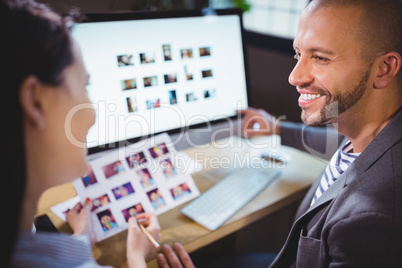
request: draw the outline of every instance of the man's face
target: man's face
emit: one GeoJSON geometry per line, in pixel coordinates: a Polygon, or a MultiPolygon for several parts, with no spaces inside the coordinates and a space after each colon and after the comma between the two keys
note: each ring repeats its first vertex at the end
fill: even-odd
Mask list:
{"type": "Polygon", "coordinates": [[[370,65],[361,58],[362,41],[357,38],[354,25],[358,24],[361,11],[355,8],[325,8],[320,10],[311,12],[304,12],[300,18],[298,31],[294,43],[295,57],[298,61],[289,78],[289,82],[296,87],[300,94],[299,105],[302,110],[302,121],[308,125],[319,125],[337,122],[343,117],[357,116],[356,110],[360,109],[359,106],[364,105],[361,100],[365,94],[370,74],[370,65]]]}

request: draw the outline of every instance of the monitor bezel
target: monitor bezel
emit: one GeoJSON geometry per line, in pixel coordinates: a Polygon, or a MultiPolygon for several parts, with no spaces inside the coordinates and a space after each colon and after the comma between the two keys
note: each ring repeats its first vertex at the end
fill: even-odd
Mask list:
{"type": "MultiPolygon", "coordinates": [[[[84,14],[82,19],[79,23],[103,22],[110,21],[140,20],[173,18],[200,17],[210,15],[224,16],[227,15],[235,15],[239,16],[241,28],[241,36],[243,51],[243,58],[248,107],[252,106],[251,103],[251,96],[249,86],[248,63],[246,52],[247,48],[245,40],[245,33],[243,25],[242,13],[241,9],[232,8],[230,9],[212,9],[190,10],[160,11],[140,12],[136,11],[120,12],[98,13],[92,13],[84,14]]],[[[201,128],[210,125],[215,125],[230,120],[234,120],[240,116],[238,115],[231,116],[183,127],[132,138],[127,139],[88,148],[88,155],[89,155],[126,146],[154,136],[162,133],[166,133],[170,135],[193,129],[201,128]]]]}

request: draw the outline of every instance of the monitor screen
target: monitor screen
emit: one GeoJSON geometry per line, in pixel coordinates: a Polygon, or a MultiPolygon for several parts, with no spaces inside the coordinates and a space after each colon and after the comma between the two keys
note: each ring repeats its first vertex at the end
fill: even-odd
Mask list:
{"type": "Polygon", "coordinates": [[[81,48],[85,65],[90,75],[90,79],[87,89],[90,98],[97,112],[96,123],[88,132],[87,143],[90,153],[103,148],[114,147],[124,141],[130,141],[158,133],[177,130],[207,122],[212,122],[235,115],[235,109],[244,109],[248,107],[247,85],[242,30],[241,14],[237,10],[213,11],[204,16],[201,12],[151,13],[144,14],[128,13],[118,14],[88,15],[88,21],[77,24],[73,30],[73,36],[81,48]]]}

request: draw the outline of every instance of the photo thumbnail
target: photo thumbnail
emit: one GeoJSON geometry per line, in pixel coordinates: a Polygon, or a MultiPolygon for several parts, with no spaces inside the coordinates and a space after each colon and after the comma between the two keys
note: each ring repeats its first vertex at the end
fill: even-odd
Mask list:
{"type": "Polygon", "coordinates": [[[148,169],[146,168],[136,171],[137,174],[140,178],[140,182],[141,184],[144,189],[149,187],[155,185],[155,182],[150,173],[148,169]]]}
{"type": "Polygon", "coordinates": [[[150,109],[157,108],[161,107],[160,98],[158,98],[156,99],[150,100],[146,100],[146,105],[147,109],[150,109]]]}
{"type": "Polygon", "coordinates": [[[144,87],[146,87],[157,86],[158,84],[157,76],[150,76],[148,77],[144,77],[143,79],[144,83],[144,87]]]}
{"type": "Polygon", "coordinates": [[[130,182],[129,182],[122,185],[112,189],[112,192],[116,200],[118,200],[129,195],[134,193],[134,190],[130,182]]]}
{"type": "Polygon", "coordinates": [[[140,214],[145,213],[144,209],[141,203],[139,203],[137,204],[132,206],[126,209],[122,210],[122,213],[126,221],[127,223],[130,217],[135,217],[140,214]]]}
{"type": "Polygon", "coordinates": [[[165,206],[166,204],[158,188],[155,189],[151,191],[147,192],[147,195],[152,206],[156,211],[158,209],[165,206]]]}
{"type": "Polygon", "coordinates": [[[173,165],[170,159],[166,157],[166,158],[161,159],[160,164],[160,166],[165,177],[166,178],[168,178],[178,174],[177,171],[173,165]]]}
{"type": "Polygon", "coordinates": [[[212,71],[213,70],[203,70],[202,73],[202,77],[205,78],[212,77],[213,76],[212,71]]]}
{"type": "Polygon", "coordinates": [[[108,209],[104,211],[96,214],[100,223],[104,232],[105,232],[109,231],[118,227],[118,225],[110,209],[108,209]]]}
{"type": "Polygon", "coordinates": [[[181,49],[181,57],[182,59],[186,59],[193,58],[193,50],[190,48],[186,49],[181,49]]]}
{"type": "Polygon", "coordinates": [[[166,44],[162,45],[162,46],[164,58],[164,61],[170,61],[172,60],[172,56],[171,45],[169,44],[166,44]]]}
{"type": "Polygon", "coordinates": [[[111,202],[109,196],[106,194],[105,194],[93,199],[92,203],[93,203],[92,211],[104,206],[108,205],[111,202]]]}
{"type": "Polygon", "coordinates": [[[184,69],[187,82],[188,81],[193,80],[193,71],[188,68],[188,66],[184,66],[184,69]]]}
{"type": "Polygon", "coordinates": [[[143,152],[139,152],[137,153],[133,153],[126,157],[126,160],[130,168],[135,168],[139,166],[148,162],[143,152]]]}
{"type": "Polygon", "coordinates": [[[125,172],[125,169],[121,161],[117,161],[102,167],[102,169],[106,178],[110,178],[110,177],[115,175],[118,174],[125,172]]]}
{"type": "Polygon", "coordinates": [[[137,112],[138,110],[137,98],[134,96],[130,97],[127,97],[126,99],[128,112],[130,113],[137,112]]]}
{"type": "Polygon", "coordinates": [[[148,149],[152,157],[155,158],[162,156],[168,153],[169,152],[167,147],[166,147],[165,143],[163,143],[148,149]]]}
{"type": "Polygon", "coordinates": [[[204,97],[205,99],[215,97],[216,91],[215,89],[210,90],[208,89],[204,91],[204,97]]]}
{"type": "Polygon", "coordinates": [[[187,93],[186,96],[186,102],[188,102],[197,101],[198,99],[195,94],[194,92],[190,92],[192,93],[187,93]]]}
{"type": "Polygon", "coordinates": [[[209,56],[211,55],[211,51],[210,47],[200,47],[199,49],[200,57],[209,56]]]}
{"type": "Polygon", "coordinates": [[[141,64],[143,64],[154,63],[155,61],[155,57],[154,53],[141,53],[139,54],[140,56],[140,60],[141,64]]]}
{"type": "Polygon", "coordinates": [[[125,54],[121,55],[118,55],[117,58],[118,67],[131,66],[133,66],[134,65],[133,60],[133,55],[131,54],[125,54]]]}
{"type": "Polygon", "coordinates": [[[83,177],[81,177],[81,179],[83,183],[85,188],[89,186],[97,183],[97,180],[95,176],[94,172],[92,168],[92,165],[88,165],[88,169],[87,174],[83,177]]]}
{"type": "Polygon", "coordinates": [[[171,105],[177,104],[177,99],[176,90],[172,90],[170,91],[169,92],[169,101],[171,105]]]}
{"type": "Polygon", "coordinates": [[[181,198],[190,194],[191,194],[191,192],[187,184],[188,183],[184,183],[180,185],[178,185],[176,186],[171,189],[170,188],[170,192],[174,200],[177,200],[181,198]]]}
{"type": "Polygon", "coordinates": [[[169,74],[165,74],[164,76],[164,80],[165,84],[174,83],[178,82],[177,81],[177,75],[176,73],[173,73],[169,74]]]}
{"type": "Polygon", "coordinates": [[[137,88],[137,84],[136,79],[130,79],[126,80],[122,80],[121,82],[121,85],[122,91],[128,90],[135,89],[137,88]]]}

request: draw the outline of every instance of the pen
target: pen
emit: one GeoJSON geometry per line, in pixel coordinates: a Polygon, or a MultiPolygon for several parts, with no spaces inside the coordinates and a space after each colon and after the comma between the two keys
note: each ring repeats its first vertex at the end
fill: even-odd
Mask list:
{"type": "Polygon", "coordinates": [[[156,248],[159,248],[160,246],[157,242],[152,236],[141,223],[137,221],[137,222],[139,226],[142,231],[152,243],[156,248]]]}
{"type": "Polygon", "coordinates": [[[286,162],[278,157],[276,157],[265,155],[261,155],[261,157],[262,159],[276,163],[284,163],[286,162]]]}

